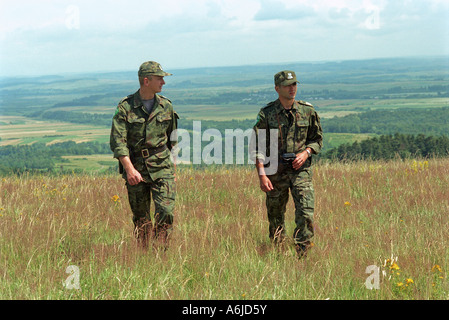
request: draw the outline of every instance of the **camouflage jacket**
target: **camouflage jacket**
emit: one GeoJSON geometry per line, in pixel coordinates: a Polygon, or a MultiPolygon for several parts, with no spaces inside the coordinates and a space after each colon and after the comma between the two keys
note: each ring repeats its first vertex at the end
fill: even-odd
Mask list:
{"type": "MultiPolygon", "coordinates": [[[[177,142],[176,136],[171,142],[171,135],[173,131],[177,129],[177,124],[178,114],[174,111],[170,100],[160,95],[155,95],[155,102],[151,114],[148,114],[143,106],[139,91],[137,92],[126,97],[119,102],[117,109],[113,118],[110,137],[110,147],[114,154],[115,159],[124,156],[129,156],[135,168],[145,177],[150,176],[152,180],[169,176],[174,174],[174,167],[170,151],[177,142]]],[[[123,172],[124,177],[126,180],[126,172],[123,172]]]]}
{"type": "MultiPolygon", "coordinates": [[[[261,109],[258,115],[254,129],[257,137],[260,130],[265,128],[267,136],[266,142],[267,146],[263,150],[259,150],[255,146],[253,158],[263,162],[265,161],[265,156],[270,153],[268,147],[270,143],[269,130],[272,129],[278,130],[278,139],[277,143],[279,156],[283,153],[298,153],[303,151],[308,147],[312,149],[313,153],[317,154],[321,151],[322,145],[323,135],[319,116],[311,104],[303,101],[295,101],[291,109],[286,111],[279,99],[277,99],[261,109]]],[[[307,164],[310,166],[310,160],[307,164]]]]}

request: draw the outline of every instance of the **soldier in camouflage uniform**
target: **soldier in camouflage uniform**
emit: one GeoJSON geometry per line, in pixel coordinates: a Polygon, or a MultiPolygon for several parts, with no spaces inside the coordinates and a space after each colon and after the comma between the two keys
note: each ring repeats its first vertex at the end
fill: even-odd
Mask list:
{"type": "Polygon", "coordinates": [[[284,219],[290,190],[295,204],[295,220],[296,226],[293,236],[299,257],[303,256],[311,245],[310,241],[314,233],[313,226],[314,202],[314,190],[312,180],[312,155],[319,153],[322,147],[322,130],[319,116],[310,103],[295,100],[298,82],[296,78],[295,72],[286,70],[275,74],[275,88],[280,98],[270,103],[260,110],[254,129],[257,138],[261,130],[266,130],[267,137],[264,147],[259,145],[257,141],[253,147],[255,154],[256,165],[259,176],[260,187],[266,194],[266,202],[269,225],[269,236],[276,244],[284,239],[285,229],[284,219]],[[270,143],[268,134],[270,129],[278,129],[277,141],[270,141],[277,144],[277,148],[279,159],[277,169],[274,174],[266,172],[267,164],[265,160],[273,155],[268,156],[270,143]]]}
{"type": "Polygon", "coordinates": [[[176,189],[175,182],[175,165],[171,155],[171,149],[178,143],[174,132],[177,128],[177,122],[178,116],[174,110],[170,100],[158,94],[165,83],[164,77],[172,74],[164,72],[159,64],[153,61],[149,61],[142,64],[138,72],[140,87],[138,91],[122,99],[119,103],[113,119],[110,137],[110,146],[115,158],[119,159],[119,166],[127,187],[130,206],[133,213],[133,220],[135,228],[135,234],[139,242],[143,247],[147,247],[148,241],[151,237],[159,239],[166,245],[172,228],[176,189]],[[154,224],[151,218],[150,209],[151,197],[155,203],[154,224]]]}

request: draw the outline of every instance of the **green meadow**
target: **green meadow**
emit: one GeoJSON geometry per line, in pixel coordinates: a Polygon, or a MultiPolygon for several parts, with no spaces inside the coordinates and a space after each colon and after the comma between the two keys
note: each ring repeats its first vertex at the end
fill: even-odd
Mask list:
{"type": "MultiPolygon", "coordinates": [[[[313,170],[316,200],[314,245],[307,258],[298,260],[290,238],[285,245],[275,246],[269,242],[264,193],[259,189],[256,173],[252,166],[177,166],[177,196],[173,237],[167,251],[155,241],[147,251],[137,248],[125,184],[116,170],[117,162],[108,151],[103,154],[77,154],[73,152],[58,157],[51,170],[4,172],[0,179],[0,299],[9,300],[76,300],[306,300],[449,300],[448,268],[449,158],[411,157],[386,161],[317,161],[313,170]]],[[[277,71],[285,69],[297,70],[300,81],[297,98],[312,103],[323,120],[324,151],[379,136],[386,122],[393,133],[414,134],[421,129],[436,128],[426,134],[449,135],[448,122],[444,116],[449,104],[449,66],[447,57],[388,59],[173,70],[174,76],[166,79],[163,95],[171,99],[184,127],[198,120],[203,121],[203,128],[246,126],[251,127],[260,108],[276,98],[272,80],[277,71]],[[396,111],[379,122],[377,111],[396,111]]],[[[31,78],[0,78],[0,149],[41,144],[43,149],[68,141],[108,143],[111,119],[119,100],[138,89],[136,72],[54,75],[31,78]]],[[[286,217],[287,234],[291,235],[294,227],[293,204],[290,200],[286,217]]]]}
{"type": "MultiPolygon", "coordinates": [[[[169,247],[166,251],[155,241],[148,250],[139,249],[133,236],[133,227],[124,181],[117,175],[10,176],[1,179],[0,214],[0,265],[0,299],[34,299],[131,300],[140,299],[163,300],[368,300],[428,300],[449,298],[448,257],[449,159],[415,160],[408,161],[331,163],[318,163],[314,170],[316,201],[314,245],[306,258],[299,261],[290,239],[280,247],[269,242],[264,193],[259,188],[254,168],[208,168],[201,170],[183,168],[177,171],[178,186],[174,229],[169,247]],[[76,275],[69,272],[77,267],[76,275]]],[[[286,217],[287,234],[291,235],[294,227],[293,204],[290,200],[286,217]]]]}

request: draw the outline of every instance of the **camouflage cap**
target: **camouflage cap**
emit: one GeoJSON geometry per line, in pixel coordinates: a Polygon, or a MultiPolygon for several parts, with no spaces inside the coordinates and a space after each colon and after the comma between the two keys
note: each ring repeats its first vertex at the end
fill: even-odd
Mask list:
{"type": "Polygon", "coordinates": [[[292,84],[296,82],[296,83],[300,83],[297,80],[295,72],[287,70],[283,70],[285,71],[281,71],[275,74],[274,78],[274,82],[276,86],[280,86],[279,85],[283,86],[287,86],[292,84]]]}
{"type": "Polygon", "coordinates": [[[164,72],[160,64],[154,61],[149,61],[142,63],[142,64],[139,69],[138,74],[139,77],[152,76],[150,75],[163,76],[170,76],[173,74],[165,72],[164,72]]]}

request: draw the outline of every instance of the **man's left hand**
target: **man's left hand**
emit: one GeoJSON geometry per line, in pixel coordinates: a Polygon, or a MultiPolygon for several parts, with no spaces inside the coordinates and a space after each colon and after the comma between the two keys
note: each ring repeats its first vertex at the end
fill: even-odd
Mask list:
{"type": "Polygon", "coordinates": [[[296,159],[292,162],[292,165],[294,170],[298,170],[303,166],[305,162],[308,158],[309,157],[309,153],[306,151],[302,151],[304,152],[299,153],[296,155],[296,159]]]}

